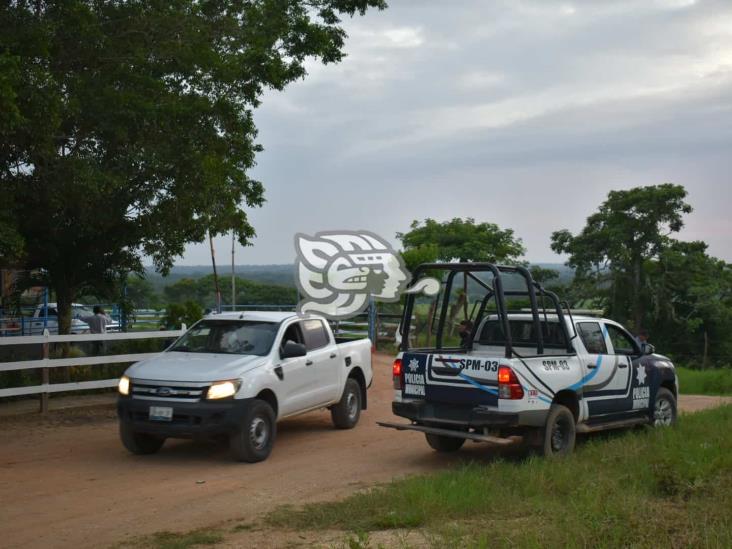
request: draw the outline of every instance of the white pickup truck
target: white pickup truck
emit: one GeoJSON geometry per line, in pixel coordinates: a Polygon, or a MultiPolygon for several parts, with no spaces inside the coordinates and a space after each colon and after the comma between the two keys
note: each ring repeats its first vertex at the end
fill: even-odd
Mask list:
{"type": "Polygon", "coordinates": [[[208,315],[197,323],[161,355],[132,365],[119,382],[118,413],[122,443],[134,454],[150,454],[160,450],[166,438],[203,438],[227,435],[233,456],[240,461],[257,462],[269,457],[275,438],[277,421],[322,408],[329,408],[336,428],[351,429],[357,424],[361,411],[367,407],[367,390],[372,383],[371,342],[367,339],[344,342],[336,341],[328,323],[322,317],[284,312],[240,312],[208,315]]]}
{"type": "Polygon", "coordinates": [[[521,267],[499,267],[488,264],[435,264],[423,267],[432,274],[444,270],[442,311],[449,314],[450,290],[463,277],[473,285],[472,296],[482,295],[467,326],[472,328],[459,339],[449,340],[448,315],[437,316],[432,324],[437,328],[436,340],[429,340],[430,346],[417,345],[410,329],[415,308],[415,296],[408,297],[403,321],[401,350],[393,365],[395,397],[392,407],[394,414],[410,420],[410,424],[382,423],[384,427],[424,432],[429,445],[437,451],[457,451],[467,439],[505,445],[522,440],[548,456],[565,454],[573,451],[576,434],[643,424],[666,426],[676,422],[678,381],[674,367],[668,358],[657,354],[651,345],[638,343],[623,326],[609,319],[573,315],[554,295],[533,281],[528,271],[521,267]],[[531,313],[511,312],[507,304],[509,298],[529,301],[531,313]],[[508,275],[525,279],[524,290],[504,290],[508,275]],[[552,308],[540,310],[537,304],[548,301],[552,308]]]}

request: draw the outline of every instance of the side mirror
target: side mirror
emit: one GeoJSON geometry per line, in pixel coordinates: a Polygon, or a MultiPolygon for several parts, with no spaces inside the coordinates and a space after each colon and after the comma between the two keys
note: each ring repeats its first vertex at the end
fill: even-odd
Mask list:
{"type": "Polygon", "coordinates": [[[306,356],[307,352],[305,345],[300,343],[297,343],[291,340],[287,340],[280,351],[280,355],[282,359],[301,357],[306,356]]]}
{"type": "Polygon", "coordinates": [[[641,350],[644,355],[650,355],[655,353],[655,348],[652,344],[648,343],[642,343],[641,346],[641,350]]]}

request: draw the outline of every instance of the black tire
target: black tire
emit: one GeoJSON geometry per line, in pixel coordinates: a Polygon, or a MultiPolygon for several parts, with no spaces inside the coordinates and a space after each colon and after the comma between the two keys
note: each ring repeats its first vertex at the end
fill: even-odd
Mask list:
{"type": "Polygon", "coordinates": [[[229,443],[232,456],[238,461],[254,463],[263,461],[269,457],[276,437],[276,417],[272,408],[266,401],[254,399],[247,408],[241,428],[230,436],[229,443]]]}
{"type": "Polygon", "coordinates": [[[677,404],[676,399],[671,391],[666,388],[662,387],[657,390],[656,397],[651,412],[651,424],[655,427],[667,427],[675,425],[677,420],[677,404]]]}
{"type": "Polygon", "coordinates": [[[143,433],[135,432],[129,424],[121,422],[119,427],[120,437],[123,444],[128,451],[137,455],[149,455],[158,452],[165,442],[165,438],[143,433]]]}
{"type": "Polygon", "coordinates": [[[429,446],[438,452],[445,453],[457,452],[465,443],[465,439],[427,433],[426,432],[425,436],[429,446]]]}
{"type": "Polygon", "coordinates": [[[575,419],[572,413],[567,407],[557,404],[553,404],[550,409],[543,432],[541,451],[542,455],[546,457],[555,457],[568,455],[572,453],[575,447],[576,435],[576,424],[575,419]]]}
{"type": "Polygon", "coordinates": [[[331,408],[331,415],[333,423],[337,429],[350,429],[356,426],[360,417],[362,405],[362,389],[360,384],[355,378],[349,378],[346,382],[343,394],[339,402],[331,408]]]}

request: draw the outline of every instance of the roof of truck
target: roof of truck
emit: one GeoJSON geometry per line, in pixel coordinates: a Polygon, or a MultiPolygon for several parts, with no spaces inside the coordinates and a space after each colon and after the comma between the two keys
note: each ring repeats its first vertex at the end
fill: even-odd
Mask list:
{"type": "Polygon", "coordinates": [[[278,323],[293,317],[297,316],[297,313],[290,311],[239,311],[237,312],[211,313],[205,316],[206,319],[235,320],[248,320],[278,323]]]}

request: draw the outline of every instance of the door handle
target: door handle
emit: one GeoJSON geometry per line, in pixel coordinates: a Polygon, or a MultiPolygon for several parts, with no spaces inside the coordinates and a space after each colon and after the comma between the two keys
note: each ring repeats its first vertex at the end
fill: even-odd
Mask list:
{"type": "Polygon", "coordinates": [[[313,365],[313,361],[309,360],[307,361],[306,361],[305,365],[308,366],[309,366],[313,365]]]}
{"type": "Polygon", "coordinates": [[[596,368],[596,364],[587,364],[587,368],[590,369],[594,369],[596,368]]]}
{"type": "Polygon", "coordinates": [[[618,365],[618,367],[619,369],[623,369],[628,367],[627,363],[622,363],[618,365]]]}
{"type": "Polygon", "coordinates": [[[330,359],[333,359],[337,357],[337,355],[338,354],[334,353],[330,355],[330,359]]]}

